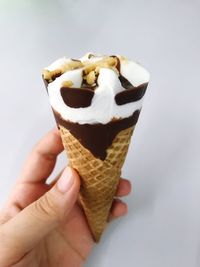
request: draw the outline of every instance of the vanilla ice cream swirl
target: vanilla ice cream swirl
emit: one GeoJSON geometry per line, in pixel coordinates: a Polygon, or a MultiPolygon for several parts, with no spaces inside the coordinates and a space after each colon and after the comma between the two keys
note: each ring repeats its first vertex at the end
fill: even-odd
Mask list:
{"type": "Polygon", "coordinates": [[[77,60],[68,58],[62,58],[56,61],[52,64],[44,69],[43,74],[43,78],[45,81],[51,105],[54,111],[60,114],[63,120],[81,124],[94,124],[98,123],[105,124],[113,120],[128,118],[136,111],[141,109],[144,95],[148,84],[150,75],[141,65],[131,60],[129,60],[121,56],[114,56],[94,55],[90,53],[77,60]]]}

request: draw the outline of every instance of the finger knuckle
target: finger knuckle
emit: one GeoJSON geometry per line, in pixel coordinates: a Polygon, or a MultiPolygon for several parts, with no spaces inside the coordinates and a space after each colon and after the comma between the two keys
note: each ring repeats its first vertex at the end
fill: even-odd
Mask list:
{"type": "Polygon", "coordinates": [[[38,214],[41,220],[41,216],[46,219],[53,218],[60,220],[60,214],[58,206],[51,196],[50,194],[47,194],[45,195],[34,203],[34,208],[36,212],[36,214],[38,214]]]}

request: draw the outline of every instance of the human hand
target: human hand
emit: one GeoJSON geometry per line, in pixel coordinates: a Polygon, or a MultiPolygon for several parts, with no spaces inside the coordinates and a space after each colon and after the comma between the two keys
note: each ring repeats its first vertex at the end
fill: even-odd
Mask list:
{"type": "MultiPolygon", "coordinates": [[[[68,167],[59,175],[55,179],[52,183],[48,184],[47,180],[54,168],[58,154],[62,152],[63,148],[60,136],[59,131],[56,129],[49,132],[35,147],[29,156],[23,168],[19,179],[5,207],[0,214],[0,266],[3,267],[65,267],[80,267],[87,258],[93,247],[94,243],[84,213],[77,200],[80,184],[80,180],[78,174],[72,169],[68,167]]],[[[127,208],[126,204],[118,199],[115,199],[111,210],[110,217],[112,219],[126,214],[127,208]]],[[[131,185],[129,181],[121,178],[117,191],[116,196],[120,197],[128,195],[131,190],[131,185]]]]}

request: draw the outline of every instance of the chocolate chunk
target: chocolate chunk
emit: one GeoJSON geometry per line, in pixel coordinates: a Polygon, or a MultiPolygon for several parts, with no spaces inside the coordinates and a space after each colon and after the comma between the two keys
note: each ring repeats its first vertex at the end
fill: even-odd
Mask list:
{"type": "Polygon", "coordinates": [[[116,94],[115,99],[117,105],[121,105],[140,100],[144,95],[146,91],[148,83],[144,83],[137,87],[129,86],[128,84],[129,89],[122,91],[116,94]]]}
{"type": "Polygon", "coordinates": [[[87,87],[81,88],[75,88],[67,87],[63,87],[60,89],[62,98],[66,105],[73,108],[80,108],[89,107],[91,104],[92,99],[94,95],[94,91],[90,88],[85,88],[87,87]]]}

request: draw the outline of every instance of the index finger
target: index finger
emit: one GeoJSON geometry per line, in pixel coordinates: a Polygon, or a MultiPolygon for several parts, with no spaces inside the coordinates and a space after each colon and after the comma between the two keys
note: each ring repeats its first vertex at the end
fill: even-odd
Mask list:
{"type": "Polygon", "coordinates": [[[19,182],[36,183],[45,182],[53,170],[56,162],[57,156],[63,151],[63,147],[59,131],[58,129],[53,129],[40,140],[36,146],[35,146],[25,162],[24,166],[21,172],[19,182]]]}

